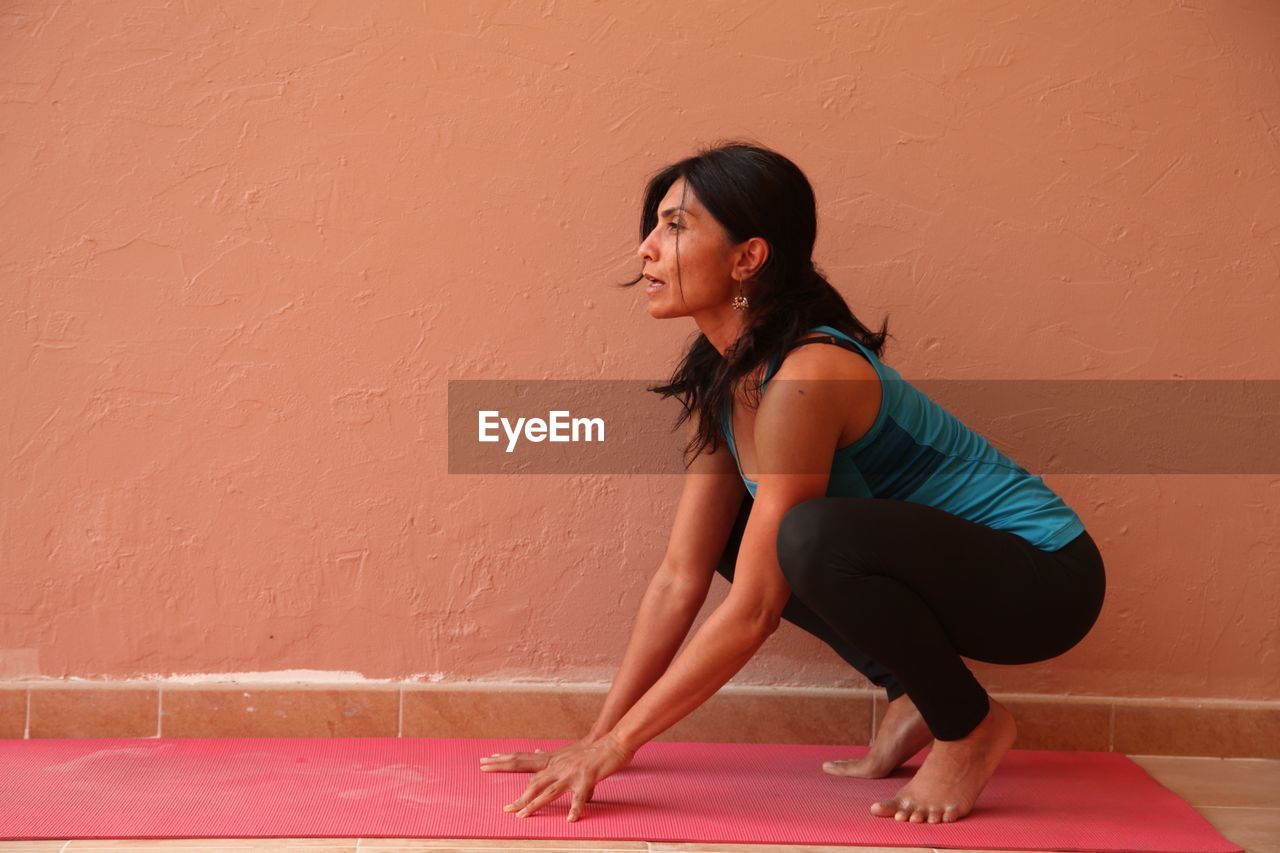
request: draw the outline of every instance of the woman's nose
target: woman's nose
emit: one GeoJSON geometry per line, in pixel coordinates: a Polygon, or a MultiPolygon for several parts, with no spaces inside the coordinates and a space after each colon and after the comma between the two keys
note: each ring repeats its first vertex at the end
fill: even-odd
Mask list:
{"type": "Polygon", "coordinates": [[[655,254],[654,249],[656,242],[655,235],[658,229],[655,226],[642,240],[637,248],[637,253],[642,259],[651,261],[655,259],[655,254]]]}

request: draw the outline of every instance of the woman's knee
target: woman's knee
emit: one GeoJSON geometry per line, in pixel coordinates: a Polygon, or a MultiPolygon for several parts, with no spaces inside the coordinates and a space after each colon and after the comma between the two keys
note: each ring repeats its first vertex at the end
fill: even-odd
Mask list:
{"type": "Polygon", "coordinates": [[[813,498],[798,503],[787,511],[780,522],[776,540],[776,551],[779,564],[792,589],[805,589],[812,583],[814,576],[822,563],[822,555],[828,550],[830,539],[839,525],[826,498],[813,498]]]}

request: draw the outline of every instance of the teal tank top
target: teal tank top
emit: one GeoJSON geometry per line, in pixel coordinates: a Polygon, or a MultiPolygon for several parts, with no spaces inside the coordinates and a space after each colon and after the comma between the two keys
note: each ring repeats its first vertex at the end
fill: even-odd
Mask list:
{"type": "MultiPolygon", "coordinates": [[[[820,325],[809,331],[825,333],[851,345],[873,365],[881,384],[881,406],[871,429],[860,439],[835,451],[826,495],[906,500],[935,507],[977,523],[1018,535],[1044,551],[1057,551],[1086,530],[1080,518],[1040,477],[1032,474],[995,449],[989,442],[905,380],[864,345],[832,326],[820,325]]],[[[757,484],[743,475],[732,435],[731,399],[726,401],[722,415],[722,431],[750,495],[755,498],[757,484]]],[[[769,364],[762,385],[761,395],[782,361],[776,356],[769,364]]]]}

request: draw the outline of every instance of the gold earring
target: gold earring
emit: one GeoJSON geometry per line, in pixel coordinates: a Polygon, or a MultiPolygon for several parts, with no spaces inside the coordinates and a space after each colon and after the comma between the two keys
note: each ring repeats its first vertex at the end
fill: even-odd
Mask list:
{"type": "Polygon", "coordinates": [[[748,298],[743,295],[742,288],[743,283],[739,279],[739,295],[733,298],[732,303],[732,308],[739,310],[747,308],[749,304],[748,298]]]}

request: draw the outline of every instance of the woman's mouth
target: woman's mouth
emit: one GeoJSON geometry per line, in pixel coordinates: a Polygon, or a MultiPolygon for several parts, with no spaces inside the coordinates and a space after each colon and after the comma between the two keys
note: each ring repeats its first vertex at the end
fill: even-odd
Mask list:
{"type": "Polygon", "coordinates": [[[666,283],[649,276],[645,276],[648,282],[646,289],[646,293],[653,293],[664,287],[666,283]]]}

